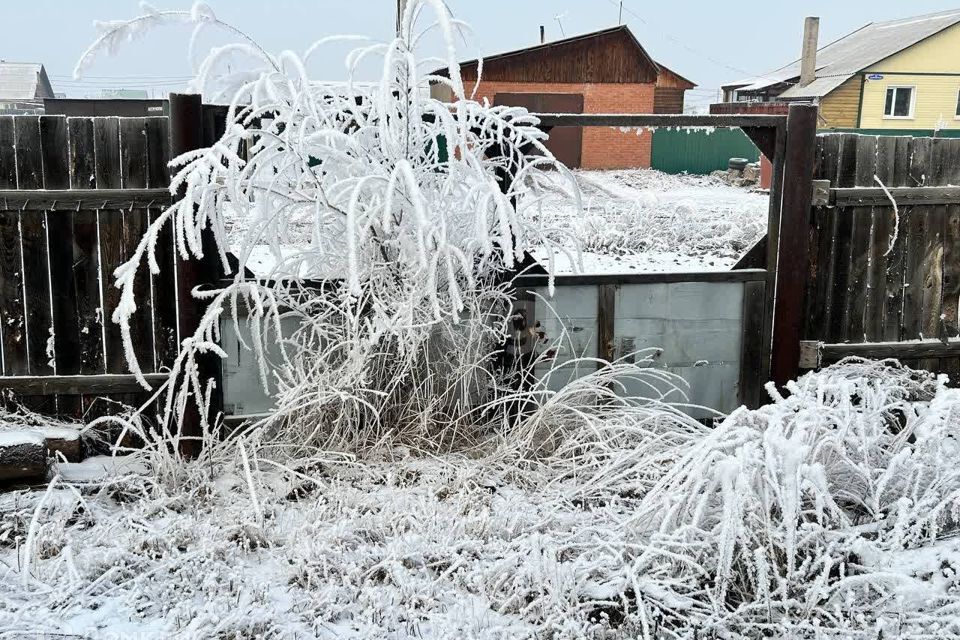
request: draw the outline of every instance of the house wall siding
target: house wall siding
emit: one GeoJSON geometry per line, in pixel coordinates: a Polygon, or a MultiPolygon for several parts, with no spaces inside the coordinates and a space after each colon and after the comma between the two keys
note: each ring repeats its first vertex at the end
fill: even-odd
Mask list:
{"type": "Polygon", "coordinates": [[[853,128],[857,126],[860,98],[861,76],[857,75],[849,79],[821,100],[819,107],[820,127],[825,128],[853,128]]]}
{"type": "Polygon", "coordinates": [[[864,86],[862,112],[859,127],[871,129],[960,129],[960,121],[955,117],[960,91],[960,25],[955,25],[865,69],[866,80],[864,86]],[[892,86],[914,86],[914,111],[911,119],[884,117],[884,104],[887,89],[892,86]],[[881,75],[882,79],[870,80],[870,75],[881,75]]]}
{"type": "MultiPolygon", "coordinates": [[[[584,113],[654,113],[654,84],[584,84],[562,83],[530,83],[481,81],[476,96],[477,100],[487,99],[493,105],[496,93],[575,93],[584,95],[584,113]]],[[[648,168],[650,164],[652,135],[649,131],[636,132],[632,131],[624,132],[608,127],[590,127],[584,129],[581,165],[584,169],[648,168]]]]}

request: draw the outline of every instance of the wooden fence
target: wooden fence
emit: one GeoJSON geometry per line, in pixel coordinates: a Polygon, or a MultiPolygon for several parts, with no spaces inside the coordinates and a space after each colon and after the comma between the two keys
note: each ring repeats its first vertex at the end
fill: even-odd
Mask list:
{"type": "MultiPolygon", "coordinates": [[[[131,257],[149,224],[171,203],[169,156],[199,147],[216,139],[223,130],[224,108],[201,106],[197,96],[171,96],[171,118],[28,116],[0,116],[0,388],[30,408],[45,413],[88,418],[113,412],[118,403],[140,404],[150,396],[130,374],[119,327],[110,320],[120,301],[120,291],[114,285],[113,271],[131,257]]],[[[177,259],[171,227],[163,229],[156,246],[161,272],[154,277],[143,264],[135,283],[136,312],[131,321],[132,348],[149,382],[162,382],[177,355],[181,337],[192,333],[202,308],[185,292],[218,277],[207,265],[177,259]]]]}
{"type": "Polygon", "coordinates": [[[960,377],[960,349],[957,302],[960,297],[960,189],[947,186],[960,184],[960,140],[847,134],[818,135],[815,156],[816,195],[810,225],[809,277],[806,298],[802,366],[813,367],[851,355],[897,358],[909,365],[960,377]],[[890,198],[898,201],[896,212],[890,198]]]}

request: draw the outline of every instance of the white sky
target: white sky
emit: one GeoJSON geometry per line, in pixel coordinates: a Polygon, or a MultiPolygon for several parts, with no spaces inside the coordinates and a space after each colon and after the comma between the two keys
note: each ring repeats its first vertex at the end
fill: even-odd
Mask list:
{"type": "MultiPolygon", "coordinates": [[[[958,8],[947,0],[914,0],[908,3],[890,0],[810,0],[793,4],[773,0],[697,1],[625,0],[623,18],[654,58],[700,85],[688,95],[688,104],[714,102],[721,83],[769,71],[798,57],[804,15],[821,16],[821,45],[869,22],[958,8]]],[[[132,0],[0,0],[5,30],[0,45],[0,60],[44,62],[56,91],[73,96],[95,95],[103,88],[140,88],[160,96],[179,87],[191,72],[186,53],[187,34],[183,28],[167,27],[124,47],[118,57],[101,60],[89,70],[84,83],[69,78],[76,59],[96,35],[92,21],[131,17],[140,11],[132,0]]],[[[209,0],[217,15],[251,35],[270,51],[303,50],[316,39],[331,34],[365,34],[382,40],[392,36],[395,0],[209,0]]],[[[561,38],[561,23],[566,36],[616,25],[620,0],[446,0],[456,15],[472,25],[474,35],[459,44],[462,60],[537,43],[539,25],[546,25],[548,39],[561,38]]],[[[310,70],[317,79],[342,79],[345,75],[343,60],[347,47],[340,47],[319,58],[310,70]]],[[[190,1],[152,0],[156,8],[189,8],[190,1]]],[[[428,43],[428,51],[437,51],[434,43],[428,43]]]]}

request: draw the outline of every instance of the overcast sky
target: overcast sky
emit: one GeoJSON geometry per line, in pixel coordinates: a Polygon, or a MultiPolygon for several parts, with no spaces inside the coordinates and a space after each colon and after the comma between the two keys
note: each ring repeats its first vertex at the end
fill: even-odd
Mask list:
{"type": "MultiPolygon", "coordinates": [[[[821,45],[871,21],[879,21],[959,8],[960,0],[914,0],[909,3],[891,0],[812,0],[788,3],[771,0],[720,0],[676,1],[624,0],[623,19],[655,59],[700,85],[687,99],[699,103],[714,101],[720,84],[770,70],[798,58],[804,15],[821,16],[821,45]]],[[[183,27],[166,27],[124,47],[117,57],[98,60],[82,83],[70,78],[76,58],[97,35],[92,21],[132,17],[139,13],[138,4],[130,0],[2,0],[4,35],[0,42],[0,59],[45,63],[56,91],[73,96],[97,95],[101,88],[141,88],[161,96],[186,80],[191,68],[186,55],[188,35],[183,27]]],[[[218,16],[251,35],[270,51],[303,50],[317,38],[334,34],[361,34],[384,40],[393,34],[395,0],[212,0],[208,1],[218,16]]],[[[459,45],[463,60],[537,43],[539,25],[546,26],[548,39],[577,34],[618,24],[619,0],[447,0],[456,16],[472,25],[473,35],[459,45]]],[[[346,50],[342,47],[319,57],[310,69],[315,78],[333,80],[345,78],[343,60],[346,50]]],[[[152,0],[157,8],[190,8],[190,1],[152,0]]]]}

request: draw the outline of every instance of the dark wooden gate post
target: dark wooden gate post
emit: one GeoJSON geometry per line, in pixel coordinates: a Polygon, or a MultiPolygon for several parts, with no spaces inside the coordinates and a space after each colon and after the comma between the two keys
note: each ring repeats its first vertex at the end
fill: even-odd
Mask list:
{"type": "MultiPolygon", "coordinates": [[[[207,305],[192,297],[190,293],[195,287],[215,285],[220,271],[212,229],[206,228],[202,233],[203,259],[177,260],[178,305],[178,330],[181,341],[195,332],[207,305]]],[[[170,157],[174,158],[184,153],[204,147],[202,102],[200,94],[169,94],[170,131],[170,157]]],[[[208,380],[214,380],[215,388],[211,398],[210,414],[207,419],[212,422],[223,409],[222,388],[222,372],[220,358],[214,354],[206,354],[198,357],[199,379],[204,386],[208,380]]],[[[190,439],[181,443],[181,452],[188,456],[195,456],[200,450],[201,422],[200,415],[196,405],[190,405],[184,418],[181,435],[190,439]]],[[[178,197],[183,198],[185,189],[181,187],[178,197]]]]}
{"type": "Polygon", "coordinates": [[[790,105],[788,114],[779,230],[778,255],[776,264],[771,365],[771,378],[780,388],[799,374],[800,342],[806,287],[809,276],[809,227],[810,223],[818,107],[811,105],[790,105]]]}

